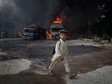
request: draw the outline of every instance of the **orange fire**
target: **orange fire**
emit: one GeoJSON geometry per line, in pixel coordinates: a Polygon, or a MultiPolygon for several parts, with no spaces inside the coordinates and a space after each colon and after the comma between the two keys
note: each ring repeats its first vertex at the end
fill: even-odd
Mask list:
{"type": "Polygon", "coordinates": [[[52,22],[55,23],[62,23],[62,18],[58,17],[56,17],[56,19],[52,22]]]}
{"type": "Polygon", "coordinates": [[[52,35],[51,35],[50,31],[46,30],[46,39],[52,39],[52,35]]]}

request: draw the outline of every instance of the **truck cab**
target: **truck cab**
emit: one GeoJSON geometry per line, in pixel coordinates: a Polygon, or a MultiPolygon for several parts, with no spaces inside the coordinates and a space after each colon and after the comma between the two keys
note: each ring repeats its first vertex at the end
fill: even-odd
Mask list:
{"type": "Polygon", "coordinates": [[[44,39],[46,38],[46,29],[35,25],[34,24],[30,24],[32,25],[28,26],[28,28],[24,28],[23,33],[23,39],[27,40],[31,40],[44,39]]]}
{"type": "Polygon", "coordinates": [[[37,31],[33,28],[24,28],[23,33],[23,39],[28,40],[34,40],[35,38],[35,31],[37,31]]]}
{"type": "Polygon", "coordinates": [[[50,32],[51,30],[52,39],[55,40],[59,39],[59,30],[62,30],[64,28],[62,24],[56,23],[51,25],[51,29],[50,32]]]}

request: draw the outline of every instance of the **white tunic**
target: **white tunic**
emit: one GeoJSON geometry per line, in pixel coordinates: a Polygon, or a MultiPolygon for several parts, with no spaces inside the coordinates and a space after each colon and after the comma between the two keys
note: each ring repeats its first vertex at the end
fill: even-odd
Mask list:
{"type": "Polygon", "coordinates": [[[56,60],[59,56],[63,56],[64,57],[64,61],[67,61],[68,59],[68,48],[66,43],[61,39],[60,38],[60,42],[59,40],[56,44],[55,51],[55,53],[52,58],[52,61],[56,60]]]}
{"type": "Polygon", "coordinates": [[[64,67],[65,65],[66,72],[71,72],[70,65],[69,67],[68,54],[68,48],[65,42],[61,39],[60,38],[60,42],[59,40],[56,44],[55,51],[55,53],[52,58],[52,60],[51,58],[52,62],[50,66],[49,67],[50,70],[54,70],[53,69],[57,63],[58,63],[60,62],[56,59],[60,56],[63,56],[64,60],[63,63],[64,61],[64,67]]]}

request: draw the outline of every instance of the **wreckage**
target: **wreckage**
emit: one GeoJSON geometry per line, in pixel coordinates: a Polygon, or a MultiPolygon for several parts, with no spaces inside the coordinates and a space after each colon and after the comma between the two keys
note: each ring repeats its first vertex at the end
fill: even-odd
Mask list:
{"type": "Polygon", "coordinates": [[[35,25],[31,25],[27,28],[24,28],[23,33],[23,34],[22,38],[26,40],[32,40],[41,39],[45,39],[46,37],[46,30],[45,29],[35,25]]]}
{"type": "Polygon", "coordinates": [[[59,39],[59,30],[64,29],[63,25],[60,23],[62,23],[62,19],[60,17],[56,17],[55,21],[54,19],[52,26],[51,24],[51,28],[50,32],[51,30],[52,39],[54,40],[59,39]]]}
{"type": "Polygon", "coordinates": [[[48,30],[44,28],[42,28],[33,24],[29,26],[27,27],[29,28],[24,28],[23,34],[22,38],[23,36],[23,39],[28,39],[32,40],[41,39],[50,39],[55,40],[59,39],[59,30],[64,29],[63,25],[62,24],[62,19],[60,17],[56,17],[52,24],[51,23],[50,30],[48,30]]]}

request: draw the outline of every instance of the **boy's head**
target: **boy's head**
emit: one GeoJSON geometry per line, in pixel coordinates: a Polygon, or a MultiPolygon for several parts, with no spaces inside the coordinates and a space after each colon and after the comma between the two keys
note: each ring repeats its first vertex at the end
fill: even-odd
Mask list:
{"type": "Polygon", "coordinates": [[[64,30],[60,30],[59,33],[59,35],[60,39],[65,40],[67,39],[67,31],[63,29],[64,30]]]}

